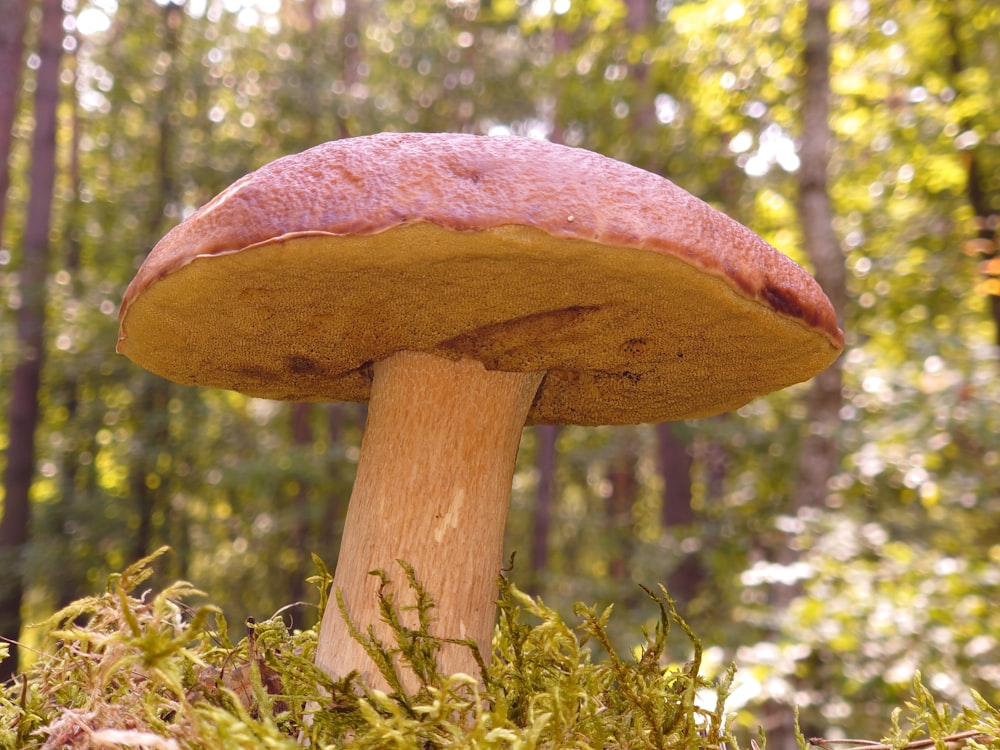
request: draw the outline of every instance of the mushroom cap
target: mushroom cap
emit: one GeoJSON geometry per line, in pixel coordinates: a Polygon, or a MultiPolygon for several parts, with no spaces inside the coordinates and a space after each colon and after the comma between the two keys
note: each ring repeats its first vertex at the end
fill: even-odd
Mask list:
{"type": "Polygon", "coordinates": [[[489,369],[546,372],[528,422],[562,424],[631,424],[711,415],[739,407],[756,397],[807,379],[831,365],[844,345],[833,307],[816,282],[806,271],[744,227],[660,176],[591,152],[520,137],[389,133],[330,142],[273,162],[242,178],[169,232],[152,250],[127,290],[120,312],[118,351],[155,373],[178,383],[213,386],[280,400],[367,400],[373,362],[401,350],[423,351],[448,358],[476,358],[489,369]]]}

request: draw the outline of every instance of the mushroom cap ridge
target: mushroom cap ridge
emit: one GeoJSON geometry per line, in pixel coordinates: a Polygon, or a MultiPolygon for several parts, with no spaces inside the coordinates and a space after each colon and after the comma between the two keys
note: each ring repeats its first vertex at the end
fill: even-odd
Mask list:
{"type": "Polygon", "coordinates": [[[382,134],[331,142],[275,161],[242,178],[168,233],[153,249],[124,295],[118,350],[157,374],[178,382],[227,388],[262,397],[295,400],[366,400],[371,362],[403,349],[479,359],[490,369],[547,371],[528,421],[616,425],[716,414],[815,375],[835,360],[844,344],[831,303],[808,273],[746,228],[659,176],[594,153],[526,138],[438,134],[382,134]]]}

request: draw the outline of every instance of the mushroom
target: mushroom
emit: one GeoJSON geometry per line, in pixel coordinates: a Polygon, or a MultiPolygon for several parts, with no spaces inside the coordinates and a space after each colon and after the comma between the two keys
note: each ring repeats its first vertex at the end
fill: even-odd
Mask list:
{"type": "MultiPolygon", "coordinates": [[[[353,623],[393,642],[377,610],[378,568],[388,576],[399,605],[413,603],[397,562],[407,562],[436,603],[432,632],[446,639],[471,639],[489,659],[510,489],[521,430],[526,423],[594,425],[633,424],[706,416],[738,408],[756,397],[811,378],[834,361],[844,345],[833,308],[811,275],[744,227],[656,174],[583,150],[520,137],[389,133],[335,141],[277,160],[244,177],[174,228],[154,247],[123,296],[118,351],[149,370],[178,383],[225,388],[268,399],[369,401],[368,421],[333,582],[353,623]]],[[[352,639],[338,606],[330,605],[322,622],[316,660],[334,678],[356,671],[371,686],[386,686],[362,647],[352,639]]],[[[477,673],[470,648],[448,642],[438,655],[442,672],[477,673]]],[[[404,684],[413,688],[417,678],[404,670],[404,684]]]]}

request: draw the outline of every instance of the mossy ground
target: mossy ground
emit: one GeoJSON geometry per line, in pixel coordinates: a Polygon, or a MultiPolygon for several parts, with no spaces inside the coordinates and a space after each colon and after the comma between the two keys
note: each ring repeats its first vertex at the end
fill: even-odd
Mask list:
{"type": "MultiPolygon", "coordinates": [[[[381,595],[383,614],[393,625],[397,643],[381,644],[365,633],[356,632],[394,690],[388,694],[364,688],[355,680],[334,681],[312,664],[318,630],[290,631],[281,617],[247,625],[247,635],[234,644],[222,614],[210,605],[192,606],[201,593],[182,581],[156,594],[139,591],[159,553],[110,578],[104,594],[75,602],[45,622],[49,646],[28,671],[0,692],[0,748],[147,748],[154,750],[257,748],[612,748],[669,748],[673,750],[740,750],[724,713],[733,670],[712,681],[701,675],[701,647],[663,590],[646,592],[660,619],[634,657],[620,658],[607,637],[609,612],[578,605],[573,626],[504,579],[500,590],[500,618],[491,661],[480,681],[464,675],[445,676],[436,672],[434,656],[441,643],[426,633],[433,608],[412,571],[406,571],[419,596],[420,627],[410,630],[400,624],[390,590],[381,595]],[[682,664],[663,663],[668,636],[687,638],[693,658],[682,664]],[[394,664],[407,663],[420,678],[421,687],[410,694],[401,689],[394,664]],[[714,692],[714,710],[704,708],[697,695],[714,692]],[[592,643],[604,657],[592,659],[592,643]]],[[[936,750],[953,750],[956,744],[1000,750],[1000,712],[977,698],[975,707],[954,714],[936,703],[917,680],[912,704],[895,716],[883,750],[920,746],[921,736],[936,750]]],[[[320,564],[315,580],[323,608],[330,578],[320,564]]],[[[826,750],[840,750],[845,745],[825,740],[812,741],[826,750]]]]}

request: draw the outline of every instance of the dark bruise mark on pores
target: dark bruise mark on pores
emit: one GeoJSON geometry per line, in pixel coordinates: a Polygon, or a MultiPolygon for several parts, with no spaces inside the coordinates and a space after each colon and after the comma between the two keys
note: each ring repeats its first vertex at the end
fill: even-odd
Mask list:
{"type": "Polygon", "coordinates": [[[803,311],[801,303],[798,299],[797,296],[786,290],[780,289],[770,285],[766,285],[761,290],[761,296],[769,306],[776,311],[800,319],[803,317],[803,311]]]}
{"type": "Polygon", "coordinates": [[[319,370],[317,363],[312,358],[302,355],[291,355],[286,359],[288,370],[293,373],[301,375],[314,374],[319,370]]]}

